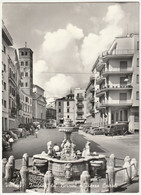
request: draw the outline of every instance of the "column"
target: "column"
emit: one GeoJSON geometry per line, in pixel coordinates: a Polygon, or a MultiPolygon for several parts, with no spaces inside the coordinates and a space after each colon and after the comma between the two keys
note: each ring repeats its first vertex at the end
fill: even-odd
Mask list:
{"type": "Polygon", "coordinates": [[[111,124],[111,108],[109,106],[108,111],[108,124],[111,124]]]}

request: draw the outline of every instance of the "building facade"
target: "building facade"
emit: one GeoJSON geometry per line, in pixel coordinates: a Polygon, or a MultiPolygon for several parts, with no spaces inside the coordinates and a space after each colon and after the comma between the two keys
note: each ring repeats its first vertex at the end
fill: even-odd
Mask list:
{"type": "Polygon", "coordinates": [[[75,113],[74,115],[75,119],[75,123],[81,123],[85,122],[86,118],[86,102],[85,93],[85,89],[77,88],[75,88],[74,91],[75,108],[75,113]]]}
{"type": "Polygon", "coordinates": [[[38,122],[45,123],[46,119],[46,104],[47,104],[46,100],[44,96],[44,89],[43,89],[37,85],[33,85],[33,114],[32,112],[33,120],[34,122],[38,122]]]}
{"type": "Polygon", "coordinates": [[[96,109],[99,110],[101,121],[102,119],[103,127],[105,124],[124,123],[128,123],[128,130],[132,132],[139,130],[139,40],[138,35],[131,34],[124,37],[117,37],[114,41],[110,48],[99,56],[98,57],[93,67],[94,72],[96,70],[99,74],[96,79],[96,83],[99,87],[96,92],[96,96],[100,99],[96,104],[96,109]]]}
{"type": "Polygon", "coordinates": [[[11,36],[6,28],[4,24],[4,22],[2,22],[2,131],[5,131],[9,129],[9,77],[8,79],[9,73],[8,57],[9,53],[8,55],[9,46],[12,46],[13,44],[13,40],[11,36]]]}
{"type": "Polygon", "coordinates": [[[19,111],[21,110],[20,93],[20,78],[21,80],[20,73],[20,69],[19,64],[18,57],[16,49],[9,47],[8,64],[8,70],[9,74],[8,74],[9,92],[9,129],[15,128],[18,127],[20,115],[19,117],[19,111]]]}

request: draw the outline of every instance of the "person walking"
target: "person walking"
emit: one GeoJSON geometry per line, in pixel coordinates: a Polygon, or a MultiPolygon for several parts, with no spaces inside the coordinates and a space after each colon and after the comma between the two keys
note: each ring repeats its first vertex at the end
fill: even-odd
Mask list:
{"type": "Polygon", "coordinates": [[[13,147],[12,149],[13,146],[13,143],[14,141],[12,137],[10,137],[8,141],[10,145],[10,149],[12,152],[13,147]]]}
{"type": "Polygon", "coordinates": [[[38,135],[38,129],[36,127],[35,132],[35,136],[37,139],[38,135]]]}

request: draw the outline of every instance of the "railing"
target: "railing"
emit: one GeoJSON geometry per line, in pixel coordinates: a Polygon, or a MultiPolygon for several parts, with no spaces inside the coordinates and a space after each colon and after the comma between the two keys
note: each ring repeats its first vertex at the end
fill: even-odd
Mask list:
{"type": "Polygon", "coordinates": [[[107,51],[109,50],[102,52],[102,57],[109,55],[127,55],[134,54],[134,49],[123,49],[119,50],[115,50],[111,53],[107,51]]]}
{"type": "Polygon", "coordinates": [[[98,108],[99,108],[110,105],[116,105],[114,104],[123,105],[131,105],[132,104],[132,100],[114,100],[116,101],[110,100],[106,100],[108,101],[98,102],[96,106],[98,108]]]}
{"type": "Polygon", "coordinates": [[[122,73],[120,74],[128,73],[126,74],[134,72],[133,71],[133,69],[131,68],[127,68],[129,69],[116,69],[118,70],[112,69],[105,69],[102,73],[102,75],[107,74],[113,74],[122,73]]]}
{"type": "Polygon", "coordinates": [[[107,64],[104,62],[99,62],[96,67],[98,69],[103,67],[107,64]]]}
{"type": "Polygon", "coordinates": [[[82,103],[77,103],[77,107],[84,107],[84,104],[82,103]]]}
{"type": "Polygon", "coordinates": [[[77,96],[77,98],[76,96],[77,100],[84,100],[84,97],[82,96],[77,96]]]}
{"type": "Polygon", "coordinates": [[[132,89],[132,85],[107,85],[103,86],[100,90],[99,88],[96,92],[97,94],[108,89],[114,89],[112,90],[121,89],[132,89]]]}
{"type": "Polygon", "coordinates": [[[85,112],[82,110],[77,110],[77,113],[79,113],[83,114],[85,112]]]}

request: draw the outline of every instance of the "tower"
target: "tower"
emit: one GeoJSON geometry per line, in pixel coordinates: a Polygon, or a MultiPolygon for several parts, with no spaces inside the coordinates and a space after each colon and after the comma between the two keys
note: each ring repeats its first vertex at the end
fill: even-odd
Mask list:
{"type": "Polygon", "coordinates": [[[33,80],[33,51],[29,48],[26,47],[26,43],[24,48],[19,48],[19,60],[21,76],[21,89],[28,95],[32,96],[33,80]]]}

